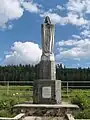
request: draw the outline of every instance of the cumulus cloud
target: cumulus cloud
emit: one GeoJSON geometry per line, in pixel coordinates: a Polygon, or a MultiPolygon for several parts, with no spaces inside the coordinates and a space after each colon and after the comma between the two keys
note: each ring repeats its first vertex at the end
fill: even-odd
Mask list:
{"type": "Polygon", "coordinates": [[[23,14],[24,11],[20,4],[19,0],[13,0],[15,1],[11,0],[0,0],[0,27],[2,27],[6,26],[6,23],[10,20],[12,20],[20,18],[23,14]]]}
{"type": "Polygon", "coordinates": [[[89,14],[90,14],[90,0],[73,0],[73,1],[71,0],[67,1],[67,3],[63,5],[56,5],[56,9],[60,11],[59,12],[55,12],[55,9],[51,9],[51,8],[47,11],[42,10],[42,5],[39,4],[34,2],[31,0],[32,1],[22,0],[0,0],[0,27],[4,27],[4,29],[9,20],[19,19],[23,14],[24,12],[24,10],[29,11],[31,13],[39,13],[40,15],[40,17],[44,17],[48,15],[51,19],[51,20],[54,24],[58,24],[63,25],[70,24],[78,26],[80,26],[88,24],[89,20],[86,19],[86,15],[89,14]],[[64,10],[66,11],[66,15],[64,16],[62,16],[58,13],[62,11],[64,10]]]}
{"type": "Polygon", "coordinates": [[[53,10],[55,9],[50,9],[47,11],[42,10],[42,5],[39,4],[34,2],[31,0],[32,1],[22,0],[0,0],[0,27],[6,28],[5,27],[9,20],[10,21],[16,19],[18,19],[23,15],[24,11],[25,10],[30,12],[31,13],[39,13],[40,17],[44,17],[48,15],[51,19],[51,20],[54,24],[58,24],[63,25],[70,24],[78,26],[82,26],[83,25],[88,24],[89,21],[86,19],[85,15],[90,13],[90,1],[88,0],[82,0],[84,1],[80,0],[70,0],[64,5],[63,6],[59,5],[56,6],[57,10],[62,11],[62,10],[66,10],[67,14],[64,16],[62,16],[58,13],[54,11],[53,13],[53,10]]]}
{"type": "Polygon", "coordinates": [[[50,11],[46,12],[45,12],[41,14],[40,13],[40,17],[42,17],[49,16],[52,22],[52,23],[56,24],[57,22],[57,24],[61,22],[62,19],[61,16],[60,17],[57,13],[53,13],[50,11]]]}
{"type": "Polygon", "coordinates": [[[90,60],[90,40],[89,39],[86,39],[82,40],[69,40],[63,41],[65,40],[57,42],[56,47],[57,45],[56,49],[57,47],[57,52],[56,59],[59,60],[64,59],[79,60],[84,59],[82,60],[86,59],[90,60]]]}
{"type": "Polygon", "coordinates": [[[86,1],[88,0],[75,0],[71,1],[73,0],[69,0],[66,6],[67,6],[67,10],[71,11],[72,13],[77,14],[78,13],[81,17],[83,13],[84,12],[86,11],[86,1]]]}
{"type": "MultiPolygon", "coordinates": [[[[26,1],[22,0],[0,0],[0,27],[3,28],[8,28],[7,25],[8,22],[13,20],[18,19],[23,16],[24,12],[24,10],[26,10],[32,13],[36,13],[40,12],[40,7],[42,6],[38,4],[31,1],[31,2],[26,1]]],[[[11,25],[9,28],[11,29],[11,25]]]]}
{"type": "Polygon", "coordinates": [[[51,19],[51,20],[54,24],[58,24],[62,25],[71,24],[76,26],[80,26],[85,25],[89,23],[89,19],[88,21],[86,16],[88,12],[89,15],[90,11],[90,0],[69,0],[65,5],[61,6],[62,5],[57,5],[56,8],[61,11],[57,13],[58,12],[53,12],[53,10],[51,11],[47,11],[46,13],[46,11],[39,16],[44,17],[48,15],[51,19]],[[59,13],[63,10],[67,11],[66,12],[66,15],[63,16],[59,13]]]}
{"type": "Polygon", "coordinates": [[[52,22],[52,23],[57,24],[63,25],[70,24],[78,26],[84,25],[88,23],[89,22],[82,17],[80,17],[76,14],[72,14],[70,11],[67,15],[68,16],[63,17],[56,13],[50,11],[46,11],[48,12],[45,12],[41,14],[40,13],[40,17],[42,17],[49,16],[52,22]],[[73,19],[72,20],[72,18],[73,18],[73,19]]]}
{"type": "Polygon", "coordinates": [[[66,8],[62,7],[64,6],[58,5],[55,7],[60,10],[64,10],[66,8]]]}
{"type": "Polygon", "coordinates": [[[84,30],[80,33],[82,36],[86,38],[86,37],[90,38],[90,30],[84,29],[86,30],[84,30]]]}
{"type": "Polygon", "coordinates": [[[84,25],[88,23],[88,21],[82,17],[80,17],[76,14],[74,14],[71,12],[69,12],[67,17],[66,18],[68,22],[66,23],[69,23],[73,25],[79,26],[84,25]],[[72,20],[72,18],[73,18],[73,19],[72,20]]]}
{"type": "Polygon", "coordinates": [[[67,8],[69,11],[73,11],[72,12],[77,14],[77,13],[81,16],[82,16],[87,13],[90,13],[90,0],[72,0],[74,1],[70,0],[69,1],[67,4],[67,8]]]}
{"type": "Polygon", "coordinates": [[[14,64],[12,65],[23,64],[23,65],[28,64],[34,65],[37,64],[40,60],[40,56],[41,58],[42,51],[39,47],[38,44],[36,44],[32,42],[23,42],[25,43],[19,42],[15,42],[11,48],[10,52],[6,55],[3,63],[5,65],[10,65],[14,64]]]}
{"type": "Polygon", "coordinates": [[[33,3],[32,1],[30,2],[22,2],[22,4],[25,10],[26,10],[32,13],[39,13],[40,11],[41,5],[40,5],[36,3],[33,3]]]}

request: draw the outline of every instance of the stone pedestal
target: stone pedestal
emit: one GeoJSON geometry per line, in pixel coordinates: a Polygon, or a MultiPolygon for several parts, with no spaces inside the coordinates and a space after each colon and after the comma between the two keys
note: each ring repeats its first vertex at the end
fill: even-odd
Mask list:
{"type": "Polygon", "coordinates": [[[61,81],[59,80],[50,80],[48,79],[44,80],[46,79],[41,80],[43,79],[34,81],[34,91],[33,95],[34,93],[33,99],[33,103],[36,104],[60,104],[61,102],[61,81]]]}
{"type": "Polygon", "coordinates": [[[41,60],[39,70],[39,79],[43,79],[56,80],[56,70],[55,65],[54,54],[44,54],[41,56],[41,60]]]}

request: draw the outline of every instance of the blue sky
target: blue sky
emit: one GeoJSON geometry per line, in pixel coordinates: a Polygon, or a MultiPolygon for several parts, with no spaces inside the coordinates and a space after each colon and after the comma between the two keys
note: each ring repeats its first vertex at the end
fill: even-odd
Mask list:
{"type": "Polygon", "coordinates": [[[35,64],[39,62],[40,61],[41,53],[41,24],[43,23],[45,16],[49,16],[53,24],[55,24],[55,48],[54,50],[56,63],[61,63],[65,65],[67,67],[89,67],[90,65],[90,0],[39,0],[0,0],[0,41],[1,39],[0,46],[0,64],[2,65],[15,64],[35,64]]]}

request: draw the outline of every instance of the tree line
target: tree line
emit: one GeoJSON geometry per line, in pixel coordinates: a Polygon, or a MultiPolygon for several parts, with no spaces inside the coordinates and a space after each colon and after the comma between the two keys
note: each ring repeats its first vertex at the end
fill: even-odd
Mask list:
{"type": "MultiPolygon", "coordinates": [[[[9,66],[11,65],[5,66],[0,66],[0,81],[34,81],[32,80],[37,79],[39,78],[38,74],[39,76],[38,72],[39,74],[39,64],[34,66],[28,65],[21,65],[22,64],[15,66],[16,65],[9,66]]],[[[62,68],[62,66],[58,64],[57,66],[56,64],[56,77],[59,81],[59,79],[63,81],[89,81],[90,79],[90,68],[64,68],[66,67],[62,68]]]]}

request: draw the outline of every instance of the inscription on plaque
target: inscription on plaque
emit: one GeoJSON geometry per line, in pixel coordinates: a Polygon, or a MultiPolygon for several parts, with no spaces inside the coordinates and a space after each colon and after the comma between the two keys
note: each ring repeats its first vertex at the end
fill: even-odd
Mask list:
{"type": "Polygon", "coordinates": [[[42,87],[42,97],[45,98],[51,98],[51,87],[42,87]]]}

